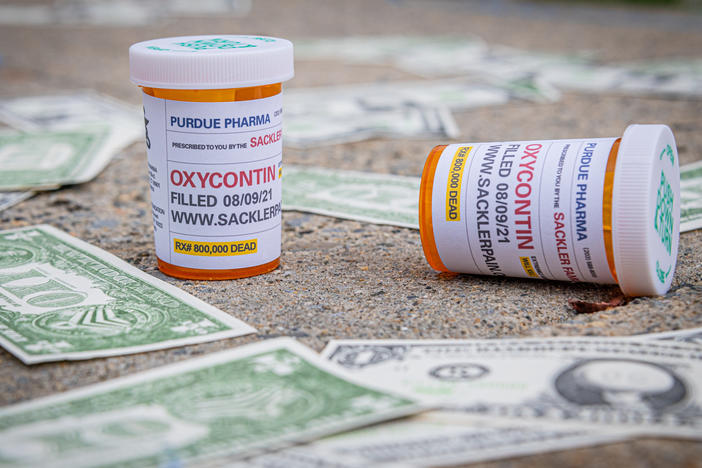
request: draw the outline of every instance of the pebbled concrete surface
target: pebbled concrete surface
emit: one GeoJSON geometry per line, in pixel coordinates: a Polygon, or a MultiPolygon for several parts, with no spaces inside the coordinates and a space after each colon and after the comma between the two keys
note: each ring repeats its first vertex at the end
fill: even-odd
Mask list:
{"type": "MultiPolygon", "coordinates": [[[[26,366],[0,349],[0,406],[109,379],[196,356],[276,336],[293,336],[318,351],[332,338],[448,338],[577,335],[623,335],[702,326],[702,230],[683,234],[674,286],[664,298],[638,298],[627,305],[588,315],[577,315],[566,305],[569,298],[604,301],[618,294],[615,287],[438,274],[430,270],[423,257],[417,230],[365,224],[294,212],[284,212],[282,267],[268,275],[228,282],[180,281],[158,273],[153,249],[144,146],[140,142],[121,152],[98,178],[89,183],[41,194],[0,214],[1,229],[49,223],[114,254],[145,271],[174,284],[258,328],[258,335],[156,352],[78,362],[26,366]]],[[[487,7],[487,2],[441,0],[434,2],[409,0],[336,2],[254,0],[252,13],[246,18],[186,18],[146,27],[1,26],[0,31],[0,97],[92,88],[137,105],[141,100],[138,89],[128,81],[127,47],[133,42],[161,36],[222,32],[276,35],[292,39],[356,34],[477,34],[492,43],[556,52],[594,51],[604,62],[667,57],[696,57],[702,49],[702,17],[696,12],[594,7],[502,1],[487,7]]],[[[670,124],[678,141],[682,164],[702,159],[702,101],[569,93],[559,103],[515,103],[457,113],[462,141],[617,136],[630,123],[660,122],[670,124]]],[[[644,439],[609,445],[486,463],[481,466],[701,466],[702,442],[644,439]]],[[[285,152],[286,163],[419,176],[427,153],[439,140],[376,140],[365,142],[285,152]]],[[[413,79],[417,78],[392,67],[350,65],[334,62],[298,61],[292,87],[413,79]]]]}

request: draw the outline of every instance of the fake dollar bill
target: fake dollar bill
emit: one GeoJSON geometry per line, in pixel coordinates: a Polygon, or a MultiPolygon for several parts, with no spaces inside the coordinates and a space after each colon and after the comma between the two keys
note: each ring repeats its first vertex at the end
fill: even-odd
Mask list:
{"type": "Polygon", "coordinates": [[[284,171],[283,196],[283,209],[295,210],[379,224],[387,224],[418,229],[418,204],[419,178],[336,170],[286,165],[284,171]]]}
{"type": "Polygon", "coordinates": [[[225,313],[168,284],[142,272],[112,255],[49,226],[36,226],[0,232],[0,345],[27,364],[51,361],[84,359],[141,352],[234,337],[254,332],[253,328],[225,313]]]}
{"type": "Polygon", "coordinates": [[[184,461],[192,463],[218,455],[241,455],[263,449],[271,450],[289,442],[299,442],[418,412],[418,406],[408,399],[356,383],[311,351],[290,339],[278,339],[234,349],[55,395],[0,409],[0,458],[5,466],[59,466],[64,467],[115,466],[181,466],[184,461]]]}
{"type": "MultiPolygon", "coordinates": [[[[380,224],[385,224],[418,229],[418,203],[420,178],[299,166],[286,166],[283,188],[283,209],[315,213],[340,218],[380,224]]],[[[681,167],[681,232],[702,228],[702,161],[681,167]]]]}
{"type": "Polygon", "coordinates": [[[622,439],[621,433],[596,432],[576,428],[564,429],[537,427],[517,423],[503,424],[437,412],[430,412],[415,417],[357,430],[325,438],[313,443],[255,457],[240,465],[258,468],[275,468],[289,466],[322,468],[373,467],[441,466],[462,464],[607,443],[612,443],[622,439]]]}
{"type": "Polygon", "coordinates": [[[442,37],[389,37],[358,36],[341,38],[328,38],[296,42],[296,59],[319,59],[344,60],[354,63],[386,64],[427,77],[464,76],[468,75],[491,79],[500,82],[506,80],[532,80],[539,85],[588,92],[617,92],[641,94],[691,96],[702,96],[702,60],[687,59],[683,60],[645,61],[609,65],[596,62],[593,57],[585,54],[573,55],[550,54],[500,46],[491,46],[476,38],[442,37]],[[378,52],[364,52],[376,48],[378,52]]]}
{"type": "Polygon", "coordinates": [[[433,55],[431,60],[410,53],[397,63],[401,68],[426,76],[449,76],[465,74],[498,80],[522,80],[531,79],[545,86],[552,86],[558,89],[595,93],[610,92],[628,94],[637,94],[672,96],[702,96],[702,84],[701,61],[690,60],[684,67],[681,62],[646,61],[612,65],[600,63],[584,56],[560,55],[528,51],[505,47],[491,47],[478,56],[469,60],[453,58],[454,62],[441,62],[448,57],[441,52],[433,55]]]}
{"type": "MultiPolygon", "coordinates": [[[[329,437],[310,444],[259,456],[246,461],[247,465],[262,468],[276,468],[284,466],[327,468],[337,468],[373,466],[437,466],[462,464],[600,444],[612,443],[627,437],[626,433],[574,428],[551,427],[547,424],[521,424],[517,421],[488,421],[474,418],[458,413],[446,413],[433,411],[411,418],[329,437]]],[[[702,328],[634,336],[635,339],[653,339],[682,341],[693,344],[702,344],[702,328]]]]}
{"type": "Polygon", "coordinates": [[[702,161],[686,165],[681,167],[680,179],[681,201],[681,214],[680,231],[682,232],[702,228],[702,161]]]}
{"type": "Polygon", "coordinates": [[[477,57],[489,50],[487,44],[477,36],[463,36],[459,37],[441,36],[388,36],[347,36],[331,38],[300,40],[295,42],[296,58],[305,60],[341,60],[352,63],[367,64],[395,64],[405,56],[409,50],[424,57],[431,57],[443,51],[455,57],[463,57],[468,56],[477,57]]]}
{"type": "Polygon", "coordinates": [[[483,106],[502,104],[514,99],[541,100],[550,99],[549,91],[527,82],[518,81],[484,84],[462,80],[440,80],[351,85],[288,90],[284,97],[285,117],[284,128],[285,145],[295,147],[305,147],[322,144],[342,143],[378,137],[411,138],[456,138],[460,132],[450,111],[483,106]]]}
{"type": "Polygon", "coordinates": [[[101,122],[118,123],[125,126],[129,134],[128,139],[134,140],[140,138],[143,131],[143,119],[138,106],[131,106],[113,98],[87,90],[55,94],[20,97],[0,100],[0,120],[15,128],[28,131],[32,130],[74,128],[80,125],[101,122]]]}
{"type": "Polygon", "coordinates": [[[647,63],[645,62],[616,65],[590,64],[567,64],[555,65],[546,69],[540,74],[540,78],[556,87],[561,89],[595,93],[608,92],[627,94],[638,94],[672,96],[689,96],[698,97],[702,96],[702,74],[698,70],[702,64],[699,60],[694,68],[682,69],[676,63],[656,62],[647,63]]]}
{"type": "Polygon", "coordinates": [[[0,192],[0,212],[15,205],[29,198],[35,194],[30,191],[25,191],[23,192],[0,192]]]}
{"type": "Polygon", "coordinates": [[[0,133],[0,191],[13,191],[25,189],[42,190],[51,190],[61,185],[85,182],[95,177],[108,161],[105,157],[95,158],[104,147],[109,137],[109,130],[105,127],[88,127],[81,129],[16,133],[4,132],[0,133]]]}
{"type": "Polygon", "coordinates": [[[332,341],[322,353],[325,357],[361,378],[390,390],[402,389],[421,401],[492,419],[516,419],[541,424],[562,424],[583,429],[616,429],[631,434],[649,434],[699,438],[702,434],[702,349],[690,345],[657,341],[636,341],[629,339],[554,338],[544,339],[452,341],[332,341]]]}
{"type": "Polygon", "coordinates": [[[0,100],[0,120],[25,133],[0,133],[0,190],[11,190],[23,188],[48,189],[61,185],[86,182],[94,178],[121,149],[143,137],[143,119],[136,107],[129,106],[111,98],[88,91],[80,91],[75,93],[37,96],[0,100]]]}
{"type": "Polygon", "coordinates": [[[372,102],[372,98],[383,93],[383,89],[367,89],[369,100],[365,99],[364,92],[359,86],[300,89],[286,92],[284,102],[286,116],[284,124],[284,140],[286,146],[302,148],[318,145],[346,143],[378,137],[417,138],[455,137],[458,133],[458,127],[449,110],[443,107],[421,104],[416,101],[405,101],[397,99],[387,105],[377,105],[372,102]]]}

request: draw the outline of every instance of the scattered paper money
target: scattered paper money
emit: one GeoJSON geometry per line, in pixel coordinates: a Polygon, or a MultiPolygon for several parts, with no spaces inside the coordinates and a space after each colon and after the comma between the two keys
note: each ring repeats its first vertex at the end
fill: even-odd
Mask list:
{"type": "Polygon", "coordinates": [[[330,468],[369,467],[447,466],[561,450],[617,442],[623,438],[621,433],[597,432],[574,428],[570,429],[559,429],[515,423],[503,424],[437,412],[430,412],[412,418],[382,424],[325,438],[313,443],[259,456],[247,460],[240,465],[258,468],[301,467],[330,468]]]}
{"type": "Polygon", "coordinates": [[[649,95],[702,97],[702,73],[691,68],[687,70],[675,69],[675,64],[670,64],[670,69],[666,70],[666,64],[662,62],[656,67],[650,66],[645,62],[617,65],[587,64],[555,64],[540,71],[535,71],[541,79],[560,89],[595,93],[610,92],[626,94],[644,94],[649,95]]]}
{"type": "Polygon", "coordinates": [[[34,226],[0,232],[0,344],[26,364],[62,360],[73,360],[127,354],[211,341],[253,333],[255,329],[177,288],[144,273],[112,255],[49,226],[34,226]]]}
{"type": "Polygon", "coordinates": [[[335,144],[362,140],[378,137],[411,138],[456,138],[460,133],[450,111],[460,109],[501,104],[513,99],[540,100],[551,99],[550,90],[535,85],[530,81],[519,81],[483,84],[461,80],[442,80],[435,81],[399,82],[311,88],[287,90],[284,99],[285,114],[284,129],[285,145],[293,147],[305,147],[322,144],[335,144]]]}
{"type": "MultiPolygon", "coordinates": [[[[322,439],[313,443],[255,457],[246,461],[245,466],[264,468],[288,467],[343,468],[373,466],[385,467],[398,466],[439,466],[463,464],[601,444],[613,443],[629,437],[621,431],[589,430],[576,428],[550,427],[546,424],[521,424],[517,421],[487,421],[456,413],[451,414],[434,411],[400,421],[387,423],[322,439]]],[[[681,341],[698,345],[702,344],[702,328],[634,336],[630,338],[681,341]]]]}
{"type": "MultiPolygon", "coordinates": [[[[389,103],[375,104],[369,100],[364,99],[364,93],[357,87],[325,88],[287,91],[284,100],[285,113],[284,130],[284,140],[286,146],[303,148],[316,145],[345,143],[364,140],[377,137],[413,138],[454,137],[458,134],[458,128],[450,112],[445,107],[420,104],[415,101],[393,100],[389,103]]],[[[369,98],[382,94],[382,89],[368,89],[369,98]]]]}
{"type": "Polygon", "coordinates": [[[455,57],[452,61],[469,56],[478,57],[488,51],[488,46],[481,38],[474,36],[451,37],[447,36],[409,36],[405,35],[397,36],[390,35],[386,36],[346,36],[330,38],[299,40],[295,41],[295,51],[297,59],[318,60],[342,60],[347,62],[365,64],[391,64],[396,65],[404,56],[416,54],[430,58],[436,55],[437,50],[445,51],[455,57]]]}
{"type": "Polygon", "coordinates": [[[564,55],[535,52],[500,46],[490,46],[473,37],[389,37],[358,36],[341,38],[328,38],[296,42],[296,59],[319,59],[344,60],[357,63],[388,64],[425,77],[470,76],[486,77],[501,81],[508,80],[533,79],[537,84],[554,86],[558,88],[588,92],[618,92],[640,94],[692,96],[702,96],[702,60],[689,59],[642,61],[609,65],[596,62],[591,54],[564,55]],[[374,48],[381,48],[377,54],[363,51],[374,48]]]}
{"type": "MultiPolygon", "coordinates": [[[[420,178],[300,166],[286,166],[283,188],[283,209],[306,212],[378,224],[385,224],[418,229],[418,203],[420,178]]],[[[681,232],[702,228],[702,162],[681,166],[681,232]]]]}
{"type": "Polygon", "coordinates": [[[123,127],[119,130],[127,133],[123,138],[130,142],[143,137],[143,116],[139,107],[129,105],[108,96],[96,93],[89,90],[76,91],[56,94],[13,98],[0,100],[0,120],[18,129],[28,131],[44,129],[54,130],[58,129],[73,128],[82,125],[108,122],[123,127]]]}
{"type": "Polygon", "coordinates": [[[549,54],[491,45],[477,37],[427,36],[418,37],[406,36],[346,36],[348,37],[324,38],[296,42],[296,59],[315,59],[342,60],[350,63],[371,64],[387,64],[426,77],[458,76],[473,73],[497,78],[500,73],[506,73],[503,78],[521,77],[527,74],[553,64],[558,65],[588,63],[588,57],[582,54],[576,55],[549,54]],[[363,53],[367,49],[380,48],[382,52],[375,54],[363,53]]]}
{"type": "Polygon", "coordinates": [[[283,198],[283,208],[372,223],[394,225],[418,229],[418,208],[419,178],[407,177],[286,165],[284,169],[283,198]]]}
{"type": "Polygon", "coordinates": [[[91,180],[102,170],[116,153],[128,145],[143,138],[143,118],[137,108],[89,91],[79,91],[74,93],[26,97],[0,100],[0,120],[25,133],[0,133],[0,190],[35,189],[52,189],[59,185],[81,183],[91,180]]]}
{"type": "Polygon", "coordinates": [[[242,455],[256,451],[274,449],[291,442],[299,442],[418,412],[419,408],[412,400],[355,383],[316,354],[290,339],[278,339],[217,353],[106,382],[0,409],[0,458],[5,466],[55,466],[78,467],[114,465],[129,466],[179,466],[219,455],[242,455]]]}
{"type": "Polygon", "coordinates": [[[684,96],[702,97],[702,74],[699,70],[702,61],[692,61],[687,67],[683,67],[677,62],[649,62],[645,61],[611,65],[600,63],[583,55],[570,55],[548,54],[503,47],[491,47],[480,56],[449,61],[446,53],[442,51],[436,53],[431,57],[423,57],[408,53],[397,65],[401,68],[428,77],[438,77],[464,75],[488,77],[499,80],[517,80],[530,78],[543,85],[549,85],[559,89],[594,93],[611,92],[630,94],[636,94],[684,96]]]}
{"type": "Polygon", "coordinates": [[[15,205],[33,196],[35,194],[30,191],[25,191],[21,192],[0,192],[0,212],[15,205]]]}
{"type": "Polygon", "coordinates": [[[494,419],[517,420],[567,427],[618,430],[635,435],[640,434],[702,438],[702,352],[699,347],[677,343],[623,339],[552,338],[548,339],[449,341],[356,340],[332,341],[323,352],[323,356],[364,380],[390,390],[401,389],[424,403],[494,419]]]}
{"type": "MultiPolygon", "coordinates": [[[[503,104],[513,99],[550,100],[558,97],[553,88],[542,86],[531,80],[521,78],[513,81],[493,80],[488,84],[477,81],[452,80],[381,83],[286,90],[285,103],[286,120],[284,125],[285,145],[297,147],[357,141],[376,137],[417,138],[456,137],[460,132],[449,111],[476,107],[503,104]]],[[[421,38],[392,37],[380,38],[350,37],[342,40],[320,41],[296,41],[296,52],[301,49],[303,58],[338,58],[332,47],[341,46],[342,58],[361,63],[385,63],[408,54],[406,50],[412,50],[412,54],[430,55],[439,46],[457,53],[464,50],[481,51],[486,47],[482,41],[466,39],[458,42],[452,39],[425,40],[421,38]]]]}
{"type": "Polygon", "coordinates": [[[0,100],[0,120],[11,126],[24,131],[51,130],[72,130],[87,126],[103,125],[109,127],[110,133],[106,145],[102,150],[106,153],[113,153],[134,142],[143,140],[144,132],[143,115],[140,107],[127,104],[111,97],[88,90],[82,90],[57,94],[22,97],[0,100]]]}
{"type": "MultiPolygon", "coordinates": [[[[461,414],[434,411],[400,421],[392,422],[328,437],[307,445],[303,445],[251,458],[241,465],[262,468],[277,468],[290,466],[324,468],[352,468],[370,466],[388,467],[397,466],[441,466],[471,463],[616,442],[628,438],[626,432],[618,431],[608,432],[606,428],[597,429],[566,428],[561,425],[551,427],[547,424],[525,424],[517,419],[513,421],[498,420],[490,421],[461,414]]],[[[630,337],[636,339],[653,339],[682,341],[693,344],[702,344],[702,329],[691,329],[630,337]]]]}

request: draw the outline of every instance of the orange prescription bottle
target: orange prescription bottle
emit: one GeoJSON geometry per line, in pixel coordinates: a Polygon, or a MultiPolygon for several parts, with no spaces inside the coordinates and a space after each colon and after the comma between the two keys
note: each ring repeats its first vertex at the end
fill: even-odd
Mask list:
{"type": "Polygon", "coordinates": [[[155,246],[159,269],[164,273],[178,278],[212,280],[233,279],[266,273],[279,266],[281,249],[282,149],[282,82],[293,77],[293,47],[290,41],[271,37],[232,35],[211,35],[164,38],[133,44],[129,51],[131,80],[142,88],[155,246]]]}
{"type": "Polygon", "coordinates": [[[477,274],[618,284],[626,295],[661,295],[669,290],[674,274],[679,241],[680,201],[678,155],[672,131],[665,125],[630,125],[620,138],[467,143],[437,146],[430,152],[422,174],[419,205],[420,231],[423,249],[430,266],[436,270],[477,274]]]}

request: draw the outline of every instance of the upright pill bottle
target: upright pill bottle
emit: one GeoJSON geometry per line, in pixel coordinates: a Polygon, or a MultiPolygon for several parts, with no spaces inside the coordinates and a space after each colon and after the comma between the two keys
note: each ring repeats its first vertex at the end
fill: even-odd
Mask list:
{"type": "Polygon", "coordinates": [[[293,76],[293,47],[290,41],[272,37],[232,35],[210,35],[164,38],[132,44],[129,51],[131,80],[142,88],[155,245],[159,269],[166,274],[179,278],[212,280],[240,278],[269,272],[279,266],[281,249],[282,147],[282,83],[293,76]]]}
{"type": "Polygon", "coordinates": [[[434,270],[488,275],[618,284],[624,293],[631,296],[664,294],[670,287],[675,269],[679,238],[680,207],[678,155],[672,131],[665,125],[630,125],[620,138],[493,142],[456,144],[437,146],[430,152],[422,174],[419,203],[421,240],[426,258],[434,270]]]}

